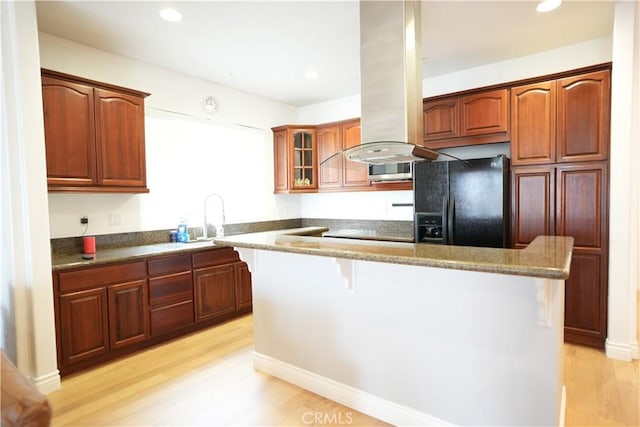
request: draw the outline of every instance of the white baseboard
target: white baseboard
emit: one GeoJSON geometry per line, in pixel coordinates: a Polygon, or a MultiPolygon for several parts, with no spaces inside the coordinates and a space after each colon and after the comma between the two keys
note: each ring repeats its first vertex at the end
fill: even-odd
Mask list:
{"type": "Polygon", "coordinates": [[[559,421],[558,423],[559,427],[565,427],[566,411],[566,388],[563,384],[561,393],[560,414],[559,421]]]}
{"type": "Polygon", "coordinates": [[[36,386],[41,393],[46,395],[52,392],[60,389],[61,385],[60,375],[58,369],[53,372],[33,379],[36,386]]]}
{"type": "Polygon", "coordinates": [[[640,357],[639,352],[639,348],[638,343],[634,343],[636,344],[630,346],[631,355],[632,359],[639,359],[640,357]]]}
{"type": "Polygon", "coordinates": [[[375,418],[396,425],[407,426],[411,425],[420,426],[455,426],[453,424],[413,409],[381,398],[344,384],[297,367],[262,354],[254,352],[253,357],[254,368],[258,370],[293,384],[375,418]]]}
{"type": "Polygon", "coordinates": [[[623,343],[619,343],[613,342],[607,339],[605,343],[605,352],[607,357],[618,360],[629,361],[635,358],[638,359],[638,347],[637,343],[634,345],[623,343]]]}

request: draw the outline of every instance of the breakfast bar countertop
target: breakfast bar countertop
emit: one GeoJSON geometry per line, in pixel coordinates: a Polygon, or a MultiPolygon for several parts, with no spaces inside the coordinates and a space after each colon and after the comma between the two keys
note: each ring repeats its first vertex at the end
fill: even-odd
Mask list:
{"type": "Polygon", "coordinates": [[[365,240],[349,238],[326,238],[292,235],[284,230],[229,236],[214,240],[215,245],[257,249],[387,263],[473,271],[564,280],[568,278],[574,239],[570,237],[546,236],[538,236],[530,245],[523,249],[484,248],[459,246],[365,240]]]}
{"type": "Polygon", "coordinates": [[[412,234],[398,232],[380,231],[373,229],[365,229],[344,228],[340,229],[331,229],[323,234],[323,237],[344,238],[348,238],[366,240],[382,241],[401,242],[411,243],[415,240],[412,234]]]}

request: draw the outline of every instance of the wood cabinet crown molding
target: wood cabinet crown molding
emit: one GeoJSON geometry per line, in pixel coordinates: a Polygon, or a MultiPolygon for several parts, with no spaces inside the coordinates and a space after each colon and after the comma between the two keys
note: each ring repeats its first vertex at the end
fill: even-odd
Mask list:
{"type": "Polygon", "coordinates": [[[72,82],[90,85],[90,86],[100,88],[107,90],[111,90],[143,98],[145,98],[151,94],[147,92],[103,82],[94,80],[49,69],[41,68],[41,75],[60,79],[72,82]]]}

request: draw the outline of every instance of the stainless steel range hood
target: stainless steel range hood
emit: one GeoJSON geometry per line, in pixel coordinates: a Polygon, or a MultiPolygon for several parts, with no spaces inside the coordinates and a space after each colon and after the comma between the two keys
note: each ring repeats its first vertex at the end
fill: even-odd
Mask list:
{"type": "Polygon", "coordinates": [[[362,144],[341,153],[349,160],[373,164],[390,163],[426,159],[433,160],[438,157],[438,153],[422,146],[423,131],[422,112],[422,60],[421,37],[421,8],[420,1],[380,1],[360,0],[360,56],[361,78],[361,126],[362,144]]]}

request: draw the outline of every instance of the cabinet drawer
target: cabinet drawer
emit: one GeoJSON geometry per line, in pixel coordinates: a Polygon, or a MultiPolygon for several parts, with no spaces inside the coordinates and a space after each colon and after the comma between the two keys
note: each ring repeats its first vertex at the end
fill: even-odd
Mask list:
{"type": "Polygon", "coordinates": [[[63,293],[87,288],[98,287],[118,282],[124,282],[133,280],[146,278],[147,270],[145,260],[139,262],[120,264],[102,267],[89,268],[68,272],[59,273],[59,291],[63,293]]]}
{"type": "Polygon", "coordinates": [[[193,254],[193,267],[194,269],[208,266],[233,263],[234,262],[239,261],[239,255],[230,246],[218,249],[210,250],[193,254]]]}
{"type": "Polygon", "coordinates": [[[155,276],[181,272],[191,270],[191,256],[187,254],[185,255],[174,256],[148,260],[148,272],[149,276],[155,276]]]}
{"type": "Polygon", "coordinates": [[[190,325],[194,323],[194,312],[193,301],[190,300],[165,307],[151,310],[151,335],[154,337],[182,328],[190,325]]]}
{"type": "Polygon", "coordinates": [[[155,307],[192,299],[193,295],[192,278],[191,270],[190,271],[149,279],[149,290],[150,306],[155,307]]]}

